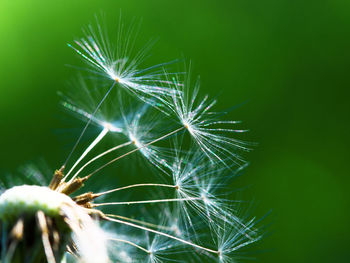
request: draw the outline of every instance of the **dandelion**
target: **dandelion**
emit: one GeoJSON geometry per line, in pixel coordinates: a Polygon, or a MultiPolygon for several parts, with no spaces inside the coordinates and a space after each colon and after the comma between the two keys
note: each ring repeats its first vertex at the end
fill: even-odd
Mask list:
{"type": "MultiPolygon", "coordinates": [[[[164,73],[163,64],[140,70],[139,66],[145,55],[145,49],[132,58],[126,54],[131,39],[122,40],[119,36],[116,49],[106,40],[102,30],[98,24],[98,33],[90,26],[86,37],[76,41],[72,48],[92,66],[94,73],[104,76],[114,83],[106,89],[100,86],[94,94],[94,82],[87,82],[81,78],[76,83],[79,92],[64,97],[63,106],[86,123],[70,153],[61,168],[55,172],[48,186],[30,185],[7,186],[0,195],[1,245],[1,262],[60,262],[71,258],[79,262],[167,262],[181,260],[200,262],[208,258],[221,262],[235,262],[241,249],[261,238],[254,218],[242,217],[239,211],[242,201],[233,202],[220,193],[245,162],[238,152],[248,150],[248,144],[229,136],[244,130],[216,126],[237,124],[237,122],[220,120],[220,114],[211,111],[216,101],[210,101],[208,96],[198,101],[199,81],[191,94],[189,81],[182,83],[175,78],[169,82],[172,74],[164,73]],[[130,157],[137,153],[151,165],[142,168],[150,174],[155,173],[148,182],[140,180],[126,185],[109,185],[99,192],[93,192],[88,186],[93,178],[103,178],[106,168],[116,163],[133,161],[130,157]],[[86,145],[82,145],[81,139],[91,127],[98,130],[98,135],[86,145]],[[194,142],[188,150],[184,145],[184,134],[189,134],[194,142]],[[113,139],[107,148],[100,143],[108,137],[113,139]],[[73,165],[68,164],[71,158],[75,159],[73,165]]],[[[35,173],[34,180],[42,176],[35,173]]],[[[28,176],[30,170],[24,170],[28,176]]],[[[123,176],[128,179],[130,173],[123,176]]]]}

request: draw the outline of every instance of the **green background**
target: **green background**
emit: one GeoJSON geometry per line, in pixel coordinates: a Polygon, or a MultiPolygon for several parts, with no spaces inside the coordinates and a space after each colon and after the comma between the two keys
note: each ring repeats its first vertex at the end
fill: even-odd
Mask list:
{"type": "Polygon", "coordinates": [[[1,176],[27,162],[42,157],[53,167],[59,167],[68,148],[63,146],[62,131],[70,117],[64,114],[58,104],[57,90],[66,90],[65,82],[76,74],[76,70],[64,65],[83,65],[65,44],[82,35],[80,27],[94,21],[94,15],[102,11],[111,25],[117,21],[121,10],[126,24],[134,17],[143,19],[139,41],[146,42],[151,36],[159,39],[153,49],[149,63],[158,63],[180,57],[191,59],[195,74],[200,74],[202,85],[201,92],[216,96],[220,91],[219,104],[220,109],[246,103],[231,113],[232,119],[244,120],[244,126],[250,129],[249,140],[258,142],[259,146],[247,157],[251,163],[244,176],[235,181],[238,187],[247,186],[243,197],[256,200],[256,215],[263,216],[268,210],[273,211],[265,220],[269,235],[254,248],[260,252],[256,257],[258,262],[348,262],[350,256],[349,205],[349,170],[347,165],[349,154],[349,127],[350,1],[342,0],[229,0],[182,0],[172,1],[156,0],[94,1],[90,0],[74,1],[36,1],[0,0],[0,115],[1,139],[0,162],[1,176]]]}

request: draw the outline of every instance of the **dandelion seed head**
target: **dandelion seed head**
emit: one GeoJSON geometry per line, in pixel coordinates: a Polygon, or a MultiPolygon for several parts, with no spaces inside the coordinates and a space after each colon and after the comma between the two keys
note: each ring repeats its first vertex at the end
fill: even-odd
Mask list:
{"type": "Polygon", "coordinates": [[[75,203],[69,197],[65,195],[51,190],[47,187],[43,186],[29,185],[22,185],[20,186],[16,186],[6,190],[0,197],[0,220],[17,218],[19,216],[23,213],[30,213],[32,214],[39,210],[43,211],[49,215],[54,216],[58,216],[60,211],[61,206],[66,203],[71,205],[75,203]]]}
{"type": "Polygon", "coordinates": [[[241,249],[260,239],[256,226],[255,218],[240,215],[239,208],[221,194],[227,183],[233,167],[242,168],[246,162],[241,156],[242,151],[248,151],[249,144],[233,137],[244,130],[234,128],[239,122],[220,120],[222,114],[212,111],[217,100],[210,100],[208,95],[199,99],[199,80],[192,86],[190,81],[180,82],[176,74],[169,74],[163,68],[167,63],[142,68],[149,46],[133,55],[132,28],[127,37],[123,38],[124,28],[120,26],[115,47],[107,38],[105,32],[98,23],[97,30],[89,26],[84,36],[70,45],[90,66],[89,70],[108,83],[107,92],[98,82],[91,85],[81,78],[77,84],[79,91],[71,98],[66,99],[62,105],[87,123],[62,168],[56,170],[48,187],[22,185],[5,190],[0,197],[0,220],[14,219],[20,227],[22,213],[35,213],[41,230],[43,245],[48,262],[54,262],[52,254],[57,252],[54,236],[61,233],[52,228],[51,217],[58,217],[69,230],[71,235],[62,242],[81,263],[106,263],[115,260],[119,262],[148,262],[157,263],[182,260],[191,254],[191,261],[199,263],[204,256],[225,263],[234,262],[241,249]],[[101,169],[137,151],[145,159],[159,169],[155,172],[161,176],[161,182],[139,182],[129,185],[115,186],[99,193],[85,191],[84,183],[93,176],[103,176],[101,169]],[[82,137],[91,124],[99,129],[99,134],[83,150],[71,167],[68,161],[83,143],[82,137]],[[109,134],[113,140],[112,147],[96,154],[97,146],[109,134]],[[99,226],[99,222],[114,224],[112,231],[105,231],[99,226]],[[184,145],[183,134],[189,134],[193,142],[190,147],[184,145]],[[122,192],[122,200],[102,202],[100,198],[113,199],[117,193],[122,192]],[[104,164],[87,171],[86,167],[92,168],[96,160],[107,160],[104,164]],[[112,207],[110,214],[100,207],[112,207]],[[82,194],[76,195],[77,190],[83,190],[82,194]],[[145,200],[137,200],[141,196],[146,196],[145,200]],[[96,156],[86,160],[92,153],[96,156]],[[128,95],[129,100],[124,98],[124,93],[128,95]],[[146,188],[150,194],[144,195],[146,188]],[[113,157],[108,160],[106,154],[113,157]]]}
{"type": "MultiPolygon", "coordinates": [[[[108,262],[108,253],[106,247],[106,241],[105,234],[102,230],[83,208],[78,205],[68,196],[62,193],[53,190],[46,186],[28,185],[23,185],[19,186],[15,186],[6,190],[0,197],[0,220],[9,224],[15,222],[20,218],[34,218],[39,213],[43,214],[41,227],[55,219],[59,230],[51,229],[50,231],[60,231],[61,239],[67,239],[66,235],[72,233],[73,239],[79,253],[78,257],[84,262],[88,263],[97,262],[108,262]],[[67,232],[67,226],[69,226],[70,232],[67,232]],[[62,225],[68,225],[65,227],[62,225]]],[[[24,220],[24,228],[28,227],[24,220]]],[[[52,235],[49,231],[47,235],[52,235]]]]}

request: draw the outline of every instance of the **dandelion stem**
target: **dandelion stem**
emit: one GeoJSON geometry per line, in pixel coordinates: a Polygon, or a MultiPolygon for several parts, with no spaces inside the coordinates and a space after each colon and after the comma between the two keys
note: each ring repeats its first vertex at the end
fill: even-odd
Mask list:
{"type": "Polygon", "coordinates": [[[142,226],[129,222],[123,221],[118,219],[114,219],[109,217],[106,217],[105,219],[110,221],[126,225],[143,230],[149,232],[150,232],[167,237],[171,239],[176,240],[180,242],[197,248],[203,250],[210,252],[210,253],[219,254],[219,251],[204,247],[191,242],[162,232],[155,230],[142,226]]]}
{"type": "Polygon", "coordinates": [[[130,185],[114,189],[113,189],[103,192],[95,194],[99,196],[115,192],[122,190],[127,189],[138,187],[150,186],[165,187],[172,188],[176,188],[176,186],[174,185],[162,184],[149,183],[145,183],[141,184],[138,184],[130,185]]]}
{"type": "Polygon", "coordinates": [[[111,91],[114,87],[116,85],[117,81],[114,81],[110,88],[109,89],[99,103],[92,114],[91,114],[89,119],[82,131],[76,142],[66,160],[63,166],[66,166],[68,162],[72,155],[79,143],[86,131],[92,120],[92,119],[95,115],[100,107],[111,91]]]}
{"type": "MultiPolygon", "coordinates": [[[[86,149],[83,153],[75,163],[66,175],[63,180],[64,182],[67,177],[68,179],[68,177],[74,169],[87,154],[99,143],[108,132],[109,130],[108,128],[104,128],[101,132],[96,138],[86,149]]],[[[75,176],[74,175],[72,179],[74,179],[75,176]]]]}
{"type": "Polygon", "coordinates": [[[183,198],[167,199],[149,200],[134,201],[118,202],[114,202],[102,203],[92,204],[93,207],[105,206],[110,205],[122,205],[141,204],[157,203],[170,202],[176,202],[187,201],[198,200],[202,200],[202,198],[200,197],[191,197],[187,198],[183,198]]]}
{"type": "Polygon", "coordinates": [[[157,142],[166,138],[184,129],[185,127],[183,126],[171,132],[156,139],[139,147],[124,154],[120,156],[119,156],[105,164],[98,168],[96,170],[89,174],[89,176],[91,176],[95,174],[104,168],[118,160],[123,158],[146,147],[157,142]]]}
{"type": "Polygon", "coordinates": [[[116,146],[107,150],[96,156],[84,164],[74,175],[70,180],[70,182],[76,178],[83,169],[91,163],[107,154],[111,152],[119,149],[129,145],[133,142],[131,141],[124,143],[116,146]]]}
{"type": "Polygon", "coordinates": [[[145,248],[138,245],[130,241],[122,239],[116,238],[108,238],[113,241],[125,243],[135,247],[149,254],[150,254],[150,251],[146,249],[145,248]]]}

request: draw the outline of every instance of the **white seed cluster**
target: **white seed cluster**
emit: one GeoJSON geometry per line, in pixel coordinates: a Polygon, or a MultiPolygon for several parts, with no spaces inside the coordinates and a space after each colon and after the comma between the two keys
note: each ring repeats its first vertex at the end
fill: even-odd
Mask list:
{"type": "Polygon", "coordinates": [[[55,217],[59,215],[62,204],[74,204],[73,200],[68,196],[52,190],[47,187],[42,186],[30,185],[22,185],[13,187],[5,191],[0,197],[0,219],[5,221],[15,219],[24,214],[34,214],[39,210],[43,211],[47,215],[55,217]]]}

